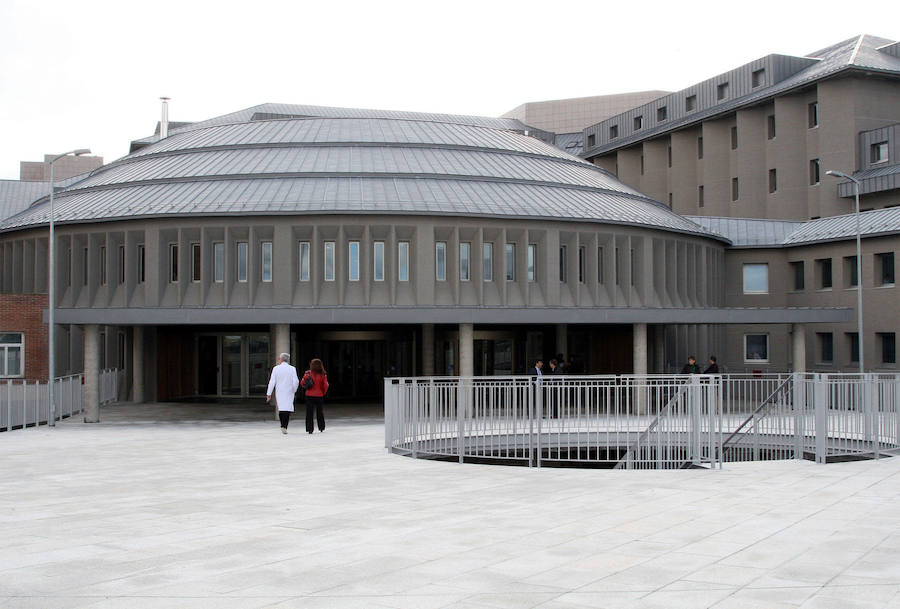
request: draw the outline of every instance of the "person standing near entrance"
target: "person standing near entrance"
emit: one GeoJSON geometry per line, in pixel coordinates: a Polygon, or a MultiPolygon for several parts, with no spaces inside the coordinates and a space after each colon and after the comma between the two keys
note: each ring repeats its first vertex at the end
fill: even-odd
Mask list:
{"type": "Polygon", "coordinates": [[[290,355],[286,353],[281,353],[278,359],[278,364],[273,368],[267,390],[266,401],[270,402],[274,391],[282,433],[286,435],[291,413],[294,411],[294,396],[300,384],[296,369],[289,364],[290,355]]]}
{"type": "Polygon", "coordinates": [[[310,367],[305,373],[302,381],[302,385],[306,392],[306,429],[309,434],[314,433],[313,416],[313,410],[315,410],[319,431],[323,432],[325,428],[325,421],[323,412],[324,398],[329,386],[325,369],[321,360],[317,358],[310,361],[310,367]]]}

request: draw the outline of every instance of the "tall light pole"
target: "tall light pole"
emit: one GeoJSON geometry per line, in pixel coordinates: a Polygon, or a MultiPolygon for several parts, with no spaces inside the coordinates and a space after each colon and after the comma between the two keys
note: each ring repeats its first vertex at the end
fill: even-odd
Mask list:
{"type": "Polygon", "coordinates": [[[864,375],[864,352],[863,313],[863,296],[862,298],[863,284],[861,254],[860,209],[859,199],[860,183],[857,179],[840,171],[832,170],[828,170],[825,174],[852,181],[854,185],[855,197],[856,241],[857,292],[858,341],[858,347],[859,373],[864,375]]]}
{"type": "Polygon", "coordinates": [[[50,171],[49,222],[48,263],[49,267],[48,280],[48,346],[49,350],[48,375],[49,407],[49,418],[48,425],[55,426],[56,411],[54,380],[55,353],[55,325],[55,266],[54,255],[55,251],[54,220],[54,162],[68,155],[78,156],[91,153],[89,149],[76,149],[56,156],[49,161],[50,171]]]}

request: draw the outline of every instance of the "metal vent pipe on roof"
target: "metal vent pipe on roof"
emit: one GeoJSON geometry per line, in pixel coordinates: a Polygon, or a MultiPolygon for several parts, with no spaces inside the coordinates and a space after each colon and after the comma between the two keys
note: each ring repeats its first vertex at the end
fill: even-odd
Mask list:
{"type": "Polygon", "coordinates": [[[171,99],[167,97],[160,97],[162,104],[160,128],[160,139],[165,139],[168,135],[168,101],[171,99]]]}

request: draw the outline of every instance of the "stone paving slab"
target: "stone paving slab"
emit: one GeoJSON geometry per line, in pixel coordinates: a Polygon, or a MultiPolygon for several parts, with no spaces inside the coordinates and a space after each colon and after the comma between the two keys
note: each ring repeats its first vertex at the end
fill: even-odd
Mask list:
{"type": "Polygon", "coordinates": [[[622,471],[508,467],[415,460],[386,453],[378,408],[329,405],[327,432],[308,436],[297,419],[283,436],[270,410],[261,404],[123,404],[105,408],[97,426],[67,420],[57,427],[0,433],[0,609],[211,608],[363,608],[412,609],[491,608],[501,609],[656,608],[900,608],[900,458],[822,466],[794,461],[727,465],[722,471],[622,471]]]}

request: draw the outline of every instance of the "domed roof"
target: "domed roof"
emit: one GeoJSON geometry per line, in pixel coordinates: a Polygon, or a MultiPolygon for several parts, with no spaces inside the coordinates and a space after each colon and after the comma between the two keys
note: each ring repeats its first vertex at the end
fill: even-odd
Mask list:
{"type": "MultiPolygon", "coordinates": [[[[55,197],[55,218],[59,224],[157,217],[192,216],[339,214],[400,214],[559,220],[637,225],[721,238],[623,184],[608,172],[512,128],[507,119],[467,120],[475,117],[359,111],[355,117],[348,109],[330,116],[272,118],[276,113],[245,111],[227,115],[232,122],[219,118],[185,127],[95,171],[55,197]]],[[[42,200],[25,211],[0,223],[0,231],[48,223],[47,204],[42,200]]]]}

